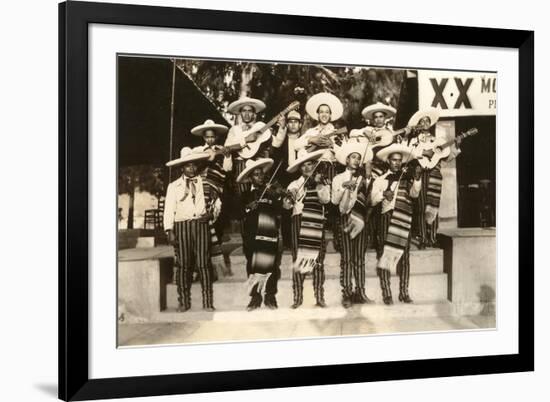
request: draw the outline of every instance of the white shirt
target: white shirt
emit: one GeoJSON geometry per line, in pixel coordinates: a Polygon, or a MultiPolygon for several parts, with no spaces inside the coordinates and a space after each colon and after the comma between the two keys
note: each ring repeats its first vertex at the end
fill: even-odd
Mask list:
{"type": "MultiPolygon", "coordinates": [[[[164,221],[164,230],[172,230],[174,222],[186,221],[199,218],[207,213],[206,208],[203,190],[203,182],[200,176],[195,176],[195,197],[192,197],[191,191],[188,187],[188,178],[183,176],[168,185],[166,197],[163,221],[164,221]]],[[[217,198],[214,204],[214,220],[216,220],[221,208],[221,201],[217,198]]]]}
{"type": "MultiPolygon", "coordinates": [[[[309,144],[308,143],[308,139],[319,136],[321,134],[326,134],[331,132],[335,130],[334,126],[330,123],[329,123],[321,130],[320,124],[309,129],[301,136],[294,142],[295,150],[299,151],[306,148],[309,144]]],[[[336,162],[333,149],[328,148],[325,152],[320,159],[322,161],[336,162]]]]}
{"type": "MultiPolygon", "coordinates": [[[[384,197],[383,193],[387,190],[389,182],[386,178],[391,172],[389,169],[388,171],[374,180],[372,190],[369,197],[369,203],[374,206],[381,202],[382,202],[382,214],[394,209],[397,196],[397,191],[398,181],[393,181],[390,190],[394,192],[393,200],[389,201],[384,197]]],[[[421,179],[417,180],[414,180],[409,192],[409,196],[412,198],[417,198],[421,190],[421,179]]]]}
{"type": "MultiPolygon", "coordinates": [[[[231,156],[230,155],[228,156],[224,156],[222,167],[222,168],[225,172],[229,172],[233,169],[232,168],[233,165],[231,156]]],[[[205,144],[205,145],[198,146],[193,148],[192,151],[195,152],[202,152],[206,151],[210,149],[216,150],[222,148],[220,145],[216,145],[216,144],[211,147],[205,144]]]]}
{"type": "Polygon", "coordinates": [[[289,166],[293,164],[297,158],[297,151],[295,147],[295,143],[298,139],[300,136],[299,132],[294,134],[287,131],[288,141],[288,164],[289,166]]]}
{"type": "MultiPolygon", "coordinates": [[[[332,185],[332,204],[339,205],[342,199],[343,195],[346,190],[342,185],[345,182],[352,180],[352,172],[347,169],[344,172],[337,175],[333,178],[332,185]]],[[[344,213],[348,213],[354,205],[357,199],[358,190],[361,185],[365,185],[367,186],[370,182],[370,178],[366,179],[366,183],[363,184],[363,177],[359,176],[356,183],[356,187],[354,191],[350,193],[349,211],[342,211],[340,208],[340,212],[344,213]]]]}
{"type": "MultiPolygon", "coordinates": [[[[306,192],[305,187],[303,184],[305,180],[304,175],[299,178],[291,182],[287,188],[287,190],[294,194],[296,202],[291,204],[285,197],[283,200],[283,206],[285,209],[289,209],[293,208],[292,216],[301,214],[303,210],[304,206],[303,202],[303,198],[306,192]]],[[[321,204],[326,204],[330,202],[330,187],[327,185],[318,184],[316,190],[321,204]]],[[[313,181],[313,178],[309,179],[313,181]]]]}

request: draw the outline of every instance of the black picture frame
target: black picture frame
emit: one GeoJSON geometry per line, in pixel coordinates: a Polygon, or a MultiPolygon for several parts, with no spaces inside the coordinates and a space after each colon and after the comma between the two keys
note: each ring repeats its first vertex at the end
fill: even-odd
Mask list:
{"type": "Polygon", "coordinates": [[[516,30],[328,18],[131,5],[80,2],[59,3],[59,398],[66,400],[82,400],[208,392],[421,378],[529,371],[534,371],[534,133],[534,32],[516,30]],[[320,366],[100,379],[89,379],[88,322],[88,212],[88,24],[105,24],[297,35],[512,48],[519,52],[519,221],[519,313],[518,354],[505,355],[320,366]]]}

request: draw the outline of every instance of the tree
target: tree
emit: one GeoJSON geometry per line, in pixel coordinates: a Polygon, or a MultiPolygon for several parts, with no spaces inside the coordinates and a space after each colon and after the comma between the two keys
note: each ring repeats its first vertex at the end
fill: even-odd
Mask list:
{"type": "MultiPolygon", "coordinates": [[[[175,60],[178,67],[188,75],[224,115],[229,103],[245,95],[261,99],[267,104],[266,115],[271,116],[277,113],[298,97],[302,104],[301,111],[303,115],[306,100],[315,93],[325,91],[335,94],[344,104],[344,120],[351,128],[362,125],[361,111],[366,105],[379,101],[397,108],[402,83],[405,71],[392,69],[360,67],[312,65],[273,63],[264,63],[245,61],[220,61],[184,60],[175,60]],[[305,91],[301,94],[296,88],[301,88],[305,91]]],[[[313,123],[306,118],[305,124],[306,128],[313,123]]],[[[226,114],[229,121],[235,118],[226,114]]]]}
{"type": "Polygon", "coordinates": [[[163,179],[163,169],[149,165],[140,165],[136,166],[132,166],[120,167],[118,179],[118,195],[128,194],[129,196],[128,229],[133,229],[134,207],[134,198],[136,190],[146,191],[154,195],[158,198],[163,194],[165,187],[163,179]]]}

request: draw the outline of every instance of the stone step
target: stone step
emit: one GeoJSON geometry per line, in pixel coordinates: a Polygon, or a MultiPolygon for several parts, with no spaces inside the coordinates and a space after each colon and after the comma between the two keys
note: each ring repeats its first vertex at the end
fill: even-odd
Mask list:
{"type": "MultiPolygon", "coordinates": [[[[447,274],[441,273],[439,274],[425,274],[410,276],[409,292],[414,301],[421,303],[447,301],[447,274]]],[[[214,282],[214,304],[218,312],[244,311],[249,301],[245,282],[218,282],[214,282]]],[[[326,302],[329,307],[341,307],[341,287],[337,278],[327,278],[324,285],[326,302]]],[[[277,301],[281,308],[288,308],[293,302],[292,281],[288,279],[281,279],[278,283],[277,301]]],[[[382,300],[379,279],[375,277],[367,277],[366,284],[366,294],[380,304],[382,300]]],[[[177,307],[177,292],[176,285],[169,283],[166,287],[166,303],[161,300],[161,305],[165,305],[168,311],[177,307]]],[[[304,282],[304,307],[312,307],[315,303],[311,278],[307,278],[304,282]]],[[[194,282],[191,289],[193,310],[200,310],[202,305],[200,283],[194,282]]],[[[399,278],[393,275],[390,281],[395,304],[401,304],[397,299],[399,292],[399,278]]]]}
{"type": "Polygon", "coordinates": [[[189,310],[183,313],[177,312],[172,308],[154,314],[150,322],[168,322],[172,323],[183,322],[258,322],[291,321],[322,320],[341,319],[350,320],[363,318],[373,322],[402,317],[407,318],[448,317],[453,315],[452,304],[445,300],[426,302],[416,302],[412,304],[405,304],[397,302],[393,305],[386,305],[378,301],[372,304],[364,305],[354,305],[350,308],[346,309],[340,305],[331,306],[320,308],[305,302],[299,309],[292,309],[279,303],[280,308],[273,310],[263,307],[249,312],[244,309],[230,311],[217,307],[215,312],[207,312],[201,309],[200,305],[194,306],[189,310]]]}
{"type": "MultiPolygon", "coordinates": [[[[411,275],[436,274],[443,273],[443,249],[430,248],[423,250],[410,250],[411,275]]],[[[233,276],[227,277],[219,276],[220,281],[224,281],[232,282],[236,281],[241,282],[246,280],[246,257],[241,253],[232,252],[230,256],[233,276]]],[[[325,255],[325,274],[327,278],[339,278],[340,272],[340,253],[332,252],[325,255]]],[[[290,279],[292,274],[292,257],[290,251],[284,251],[281,265],[281,279],[290,279]]],[[[376,276],[376,254],[374,250],[367,250],[367,255],[366,264],[368,277],[376,276]]]]}
{"type": "Polygon", "coordinates": [[[155,237],[138,237],[136,245],[136,248],[150,248],[155,246],[155,237]]]}

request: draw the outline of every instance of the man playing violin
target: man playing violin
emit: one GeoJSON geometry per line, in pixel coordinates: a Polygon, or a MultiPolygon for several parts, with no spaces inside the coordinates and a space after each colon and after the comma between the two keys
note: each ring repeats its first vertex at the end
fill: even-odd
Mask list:
{"type": "Polygon", "coordinates": [[[265,298],[263,299],[265,306],[271,309],[276,309],[278,305],[276,300],[277,284],[280,277],[280,266],[282,254],[282,245],[279,240],[280,218],[282,210],[282,197],[285,193],[284,189],[275,182],[267,184],[266,174],[273,165],[273,159],[266,158],[254,161],[248,160],[245,168],[236,181],[240,183],[247,182],[251,185],[248,190],[242,193],[241,200],[244,229],[244,236],[243,249],[246,259],[246,268],[251,298],[247,307],[248,311],[260,308],[262,301],[262,290],[265,289],[265,298]]]}
{"type": "Polygon", "coordinates": [[[388,305],[393,304],[390,278],[392,273],[399,275],[399,300],[404,303],[413,303],[408,291],[410,270],[409,255],[411,236],[411,224],[413,211],[412,200],[418,197],[421,187],[421,170],[417,165],[413,175],[402,167],[412,160],[411,150],[403,144],[393,144],[377,152],[377,157],[388,166],[386,172],[374,180],[368,203],[376,207],[373,213],[376,224],[376,231],[375,244],[377,255],[377,273],[379,277],[382,291],[383,302],[388,305]]]}
{"type": "Polygon", "coordinates": [[[298,308],[303,302],[303,284],[307,274],[312,273],[314,292],[317,306],[324,308],[326,304],[324,298],[324,262],[326,247],[324,230],[325,226],[325,208],[330,202],[330,187],[322,174],[315,171],[319,163],[318,159],[323,155],[324,149],[309,153],[302,151],[295,162],[286,169],[289,174],[300,171],[301,176],[288,185],[287,194],[283,200],[283,207],[292,210],[291,226],[292,240],[293,275],[293,303],[292,308],[298,308]]]}
{"type": "Polygon", "coordinates": [[[365,293],[365,256],[367,248],[368,235],[367,226],[367,198],[371,188],[371,178],[370,169],[367,169],[367,176],[363,175],[360,168],[364,162],[372,160],[372,153],[365,143],[349,143],[341,147],[336,153],[336,158],[341,164],[346,166],[346,170],[342,173],[335,176],[332,182],[332,203],[338,206],[341,217],[340,222],[342,238],[340,265],[340,282],[342,289],[342,305],[346,308],[352,307],[352,303],[364,304],[372,302],[365,293]],[[355,279],[355,290],[354,292],[352,280],[355,279]]]}

